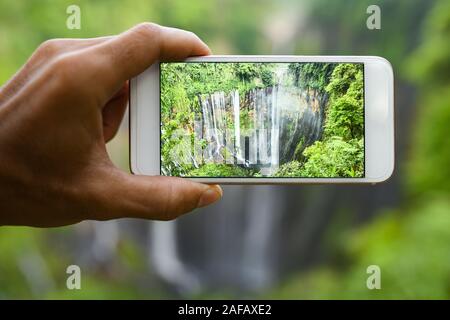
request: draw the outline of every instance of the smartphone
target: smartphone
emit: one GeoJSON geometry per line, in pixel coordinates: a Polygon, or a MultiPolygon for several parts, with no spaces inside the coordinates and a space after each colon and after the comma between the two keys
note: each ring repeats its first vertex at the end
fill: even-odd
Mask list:
{"type": "Polygon", "coordinates": [[[393,72],[390,63],[384,58],[372,56],[204,56],[173,62],[157,62],[130,82],[130,167],[133,174],[175,176],[206,183],[225,184],[290,184],[313,183],[377,183],[387,180],[394,171],[394,125],[393,72]]]}

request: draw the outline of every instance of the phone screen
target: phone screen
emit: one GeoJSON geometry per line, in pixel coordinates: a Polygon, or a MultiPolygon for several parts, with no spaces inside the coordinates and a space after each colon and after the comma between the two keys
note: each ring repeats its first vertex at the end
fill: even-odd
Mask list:
{"type": "Polygon", "coordinates": [[[173,62],[160,64],[161,175],[188,177],[293,178],[361,178],[365,176],[364,127],[364,63],[283,62],[173,62]]]}

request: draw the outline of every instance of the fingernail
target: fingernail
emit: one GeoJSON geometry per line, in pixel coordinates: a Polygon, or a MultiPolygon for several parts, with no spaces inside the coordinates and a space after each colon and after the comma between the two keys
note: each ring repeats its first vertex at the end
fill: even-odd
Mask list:
{"type": "Polygon", "coordinates": [[[222,197],[223,193],[223,192],[220,186],[216,185],[214,185],[207,187],[209,188],[205,190],[201,196],[197,206],[198,208],[206,206],[211,204],[217,201],[222,197]]]}

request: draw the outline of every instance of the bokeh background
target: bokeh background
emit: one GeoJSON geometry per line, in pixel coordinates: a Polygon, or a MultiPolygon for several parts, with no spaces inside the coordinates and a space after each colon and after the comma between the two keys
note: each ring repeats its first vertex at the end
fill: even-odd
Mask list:
{"type": "MultiPolygon", "coordinates": [[[[81,223],[74,226],[52,229],[0,227],[0,298],[276,298],[301,299],[341,298],[345,299],[418,298],[450,299],[450,82],[450,0],[371,0],[309,1],[267,0],[251,1],[229,0],[210,1],[198,0],[98,0],[94,1],[22,0],[12,1],[0,0],[0,84],[5,83],[43,40],[58,37],[91,37],[118,33],[142,21],[151,21],[193,31],[206,41],[216,54],[313,54],[380,55],[391,61],[395,75],[396,123],[396,172],[388,182],[374,186],[226,186],[223,200],[209,208],[198,210],[173,222],[150,222],[138,220],[81,223]],[[82,272],[82,289],[71,291],[66,288],[66,267],[72,264],[80,265],[82,272]],[[68,30],[66,9],[72,3],[81,7],[81,30],[68,30]],[[381,30],[368,30],[366,9],[372,3],[381,7],[381,30]],[[378,265],[381,269],[381,290],[368,290],[366,285],[368,265],[378,265]]],[[[116,165],[128,171],[128,128],[126,118],[119,134],[107,147],[116,165]]]]}

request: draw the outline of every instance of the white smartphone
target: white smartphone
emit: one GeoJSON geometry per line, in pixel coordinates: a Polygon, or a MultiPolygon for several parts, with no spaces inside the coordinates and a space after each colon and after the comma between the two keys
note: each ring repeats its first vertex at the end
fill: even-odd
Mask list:
{"type": "Polygon", "coordinates": [[[133,174],[176,176],[206,183],[225,184],[289,184],[312,183],[377,183],[387,180],[394,171],[394,123],[393,72],[390,64],[385,58],[370,56],[205,56],[174,62],[157,62],[130,82],[130,167],[133,174]]]}

